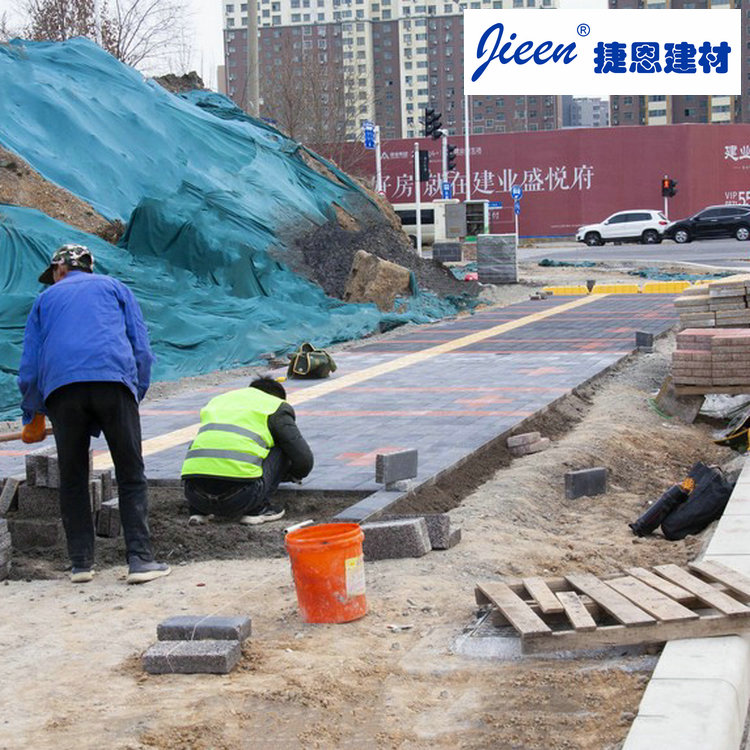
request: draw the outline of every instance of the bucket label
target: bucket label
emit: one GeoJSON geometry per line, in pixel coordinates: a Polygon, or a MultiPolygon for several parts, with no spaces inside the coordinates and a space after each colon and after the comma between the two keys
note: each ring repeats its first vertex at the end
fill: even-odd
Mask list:
{"type": "Polygon", "coordinates": [[[361,596],[365,594],[365,575],[363,554],[357,557],[345,559],[346,585],[346,591],[347,597],[361,596]]]}

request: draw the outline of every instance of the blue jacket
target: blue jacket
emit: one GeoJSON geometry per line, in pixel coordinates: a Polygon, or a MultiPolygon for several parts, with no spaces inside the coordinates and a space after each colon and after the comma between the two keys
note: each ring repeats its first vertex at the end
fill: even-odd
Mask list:
{"type": "Polygon", "coordinates": [[[46,413],[44,401],[56,388],[76,382],[106,381],[123,383],[131,390],[138,401],[142,399],[150,385],[150,373],[153,357],[148,340],[148,334],[139,305],[129,289],[115,278],[71,270],[65,277],[41,293],[34,303],[26,324],[18,382],[22,397],[23,424],[32,420],[35,412],[46,413]]]}

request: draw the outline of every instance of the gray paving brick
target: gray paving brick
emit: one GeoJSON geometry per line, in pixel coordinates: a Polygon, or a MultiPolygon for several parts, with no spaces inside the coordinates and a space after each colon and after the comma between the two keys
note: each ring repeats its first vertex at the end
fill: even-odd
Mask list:
{"type": "Polygon", "coordinates": [[[376,464],[375,481],[379,483],[391,484],[400,480],[413,478],[417,476],[418,466],[418,451],[414,449],[376,455],[376,464]]]}
{"type": "Polygon", "coordinates": [[[115,498],[113,477],[111,470],[105,470],[100,473],[98,477],[101,483],[101,498],[102,502],[110,501],[114,496],[115,498]]]}
{"type": "Polygon", "coordinates": [[[388,521],[392,520],[420,518],[424,519],[427,528],[430,544],[433,549],[448,549],[450,544],[451,530],[451,522],[450,515],[446,513],[429,513],[427,514],[386,515],[376,519],[379,521],[388,521]]]}
{"type": "Polygon", "coordinates": [[[142,661],[144,670],[151,674],[164,674],[175,673],[186,674],[201,673],[228,674],[241,658],[241,646],[239,641],[223,640],[199,640],[183,641],[157,641],[143,654],[142,661]]]}
{"type": "Polygon", "coordinates": [[[360,525],[364,533],[363,548],[363,553],[365,561],[411,557],[420,557],[430,551],[431,546],[426,523],[423,517],[370,522],[360,525]]]}
{"type": "Polygon", "coordinates": [[[653,352],[654,337],[653,333],[642,331],[636,331],[635,336],[635,344],[638,349],[645,352],[653,352]]]}
{"type": "Polygon", "coordinates": [[[62,522],[56,520],[15,518],[8,519],[13,548],[20,551],[38,547],[53,547],[63,538],[62,522]]]}
{"type": "Polygon", "coordinates": [[[509,448],[513,448],[529,444],[534,443],[540,440],[541,436],[540,432],[528,432],[510,436],[507,440],[507,445],[509,448]]]}
{"type": "Polygon", "coordinates": [[[50,455],[55,452],[55,447],[49,445],[33,450],[25,455],[26,483],[31,486],[47,486],[47,475],[48,459],[50,455]]]}
{"type": "Polygon", "coordinates": [[[607,487],[607,469],[603,467],[592,468],[568,472],[565,475],[565,494],[567,499],[574,499],[584,496],[593,496],[606,493],[607,487]]]}
{"type": "Polygon", "coordinates": [[[157,628],[157,636],[159,640],[173,641],[182,640],[232,640],[243,641],[251,635],[251,618],[245,615],[227,616],[181,615],[171,617],[159,624],[157,628]]]}
{"type": "Polygon", "coordinates": [[[55,519],[60,517],[59,490],[45,486],[32,486],[25,484],[18,487],[18,516],[25,518],[51,518],[55,519]]]}
{"type": "Polygon", "coordinates": [[[100,537],[115,538],[120,534],[121,523],[118,498],[113,498],[103,502],[96,515],[95,522],[96,535],[100,537]]]}
{"type": "Polygon", "coordinates": [[[9,510],[15,509],[17,502],[17,491],[22,481],[17,477],[9,477],[4,480],[2,492],[0,494],[0,516],[4,516],[9,510]]]}
{"type": "Polygon", "coordinates": [[[524,444],[510,448],[510,453],[516,457],[537,453],[547,449],[552,444],[549,438],[544,437],[534,442],[524,444]]]}

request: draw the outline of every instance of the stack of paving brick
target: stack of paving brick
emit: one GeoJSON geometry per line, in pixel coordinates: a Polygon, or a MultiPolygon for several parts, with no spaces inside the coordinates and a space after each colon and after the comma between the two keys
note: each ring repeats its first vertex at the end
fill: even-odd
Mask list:
{"type": "Polygon", "coordinates": [[[445,550],[457,545],[461,538],[461,528],[452,528],[449,514],[435,513],[422,515],[388,516],[378,520],[361,524],[361,528],[364,533],[363,548],[363,556],[366,561],[412,557],[421,557],[431,550],[445,550]]]}
{"type": "Polygon", "coordinates": [[[240,660],[242,644],[251,634],[251,619],[246,616],[198,616],[188,615],[171,617],[158,625],[157,630],[158,641],[143,654],[142,661],[144,670],[152,674],[180,673],[185,674],[201,673],[228,674],[240,660]]]}
{"type": "MultiPolygon", "coordinates": [[[[62,527],[59,508],[59,466],[54,447],[47,447],[26,454],[26,482],[17,487],[17,509],[8,519],[13,548],[17,550],[23,550],[35,547],[48,547],[56,545],[62,537],[62,527]]],[[[93,451],[89,452],[89,489],[92,512],[97,530],[100,535],[115,536],[119,533],[119,513],[117,509],[117,501],[113,496],[113,484],[111,472],[107,471],[94,478],[92,469],[93,451]],[[113,517],[116,512],[116,523],[113,517]]]]}
{"type": "Polygon", "coordinates": [[[686,386],[703,388],[707,391],[734,388],[745,389],[741,392],[750,392],[750,329],[711,329],[691,328],[678,333],[676,350],[672,354],[672,376],[675,387],[686,386]]]}
{"type": "Polygon", "coordinates": [[[511,436],[507,440],[507,445],[511,453],[514,457],[518,457],[539,452],[547,449],[550,445],[550,438],[542,437],[539,432],[530,432],[511,436]]]}
{"type": "Polygon", "coordinates": [[[750,295],[750,276],[734,276],[707,284],[688,288],[675,300],[675,306],[679,314],[681,328],[708,328],[741,327],[750,326],[750,309],[748,299],[750,295]]]}

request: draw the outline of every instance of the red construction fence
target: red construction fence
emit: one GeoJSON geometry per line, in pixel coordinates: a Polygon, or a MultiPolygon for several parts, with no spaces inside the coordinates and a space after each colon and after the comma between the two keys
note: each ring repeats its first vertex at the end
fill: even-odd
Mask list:
{"type": "MultiPolygon", "coordinates": [[[[678,194],[669,200],[669,219],[679,219],[712,204],[750,203],[750,125],[720,124],[688,124],[680,125],[574,129],[471,136],[470,143],[471,198],[502,202],[502,208],[490,210],[491,231],[498,233],[514,231],[513,200],[509,192],[512,185],[519,184],[523,190],[518,232],[523,236],[570,236],[581,224],[597,222],[616,211],[631,209],[664,209],[660,183],[665,174],[677,181],[678,194]]],[[[381,146],[383,186],[386,197],[393,203],[414,203],[414,140],[385,141],[381,146]]],[[[430,180],[422,184],[421,199],[428,202],[441,197],[441,164],[440,141],[419,138],[419,148],[430,150],[430,180]]],[[[345,157],[339,152],[337,161],[355,175],[371,178],[374,186],[375,166],[374,151],[365,151],[360,144],[354,144],[345,157]]],[[[449,138],[450,143],[457,146],[457,167],[449,176],[454,198],[466,198],[464,139],[458,136],[449,138]]],[[[324,147],[319,149],[322,154],[336,157],[324,147]]]]}

